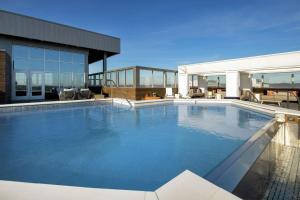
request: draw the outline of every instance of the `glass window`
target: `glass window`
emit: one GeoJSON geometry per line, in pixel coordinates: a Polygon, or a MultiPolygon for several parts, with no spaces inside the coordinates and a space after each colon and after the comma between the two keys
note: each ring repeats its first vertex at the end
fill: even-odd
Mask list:
{"type": "Polygon", "coordinates": [[[45,64],[45,71],[54,71],[59,72],[59,62],[55,61],[46,61],[45,64]]]}
{"type": "Polygon", "coordinates": [[[73,55],[71,54],[73,53],[61,51],[60,54],[60,61],[65,62],[72,62],[73,55]]]}
{"type": "Polygon", "coordinates": [[[71,88],[73,87],[72,72],[64,72],[60,74],[60,79],[62,89],[63,88],[71,88]]]}
{"type": "Polygon", "coordinates": [[[84,88],[84,73],[74,73],[74,87],[79,88],[84,88]]]}
{"type": "Polygon", "coordinates": [[[28,59],[29,57],[29,48],[25,46],[21,46],[15,45],[13,47],[13,54],[14,58],[19,58],[28,59]]]}
{"type": "Polygon", "coordinates": [[[37,71],[44,71],[44,61],[42,60],[30,60],[30,70],[37,71]]]}
{"type": "Polygon", "coordinates": [[[175,87],[178,87],[178,73],[175,73],[175,87]]]}
{"type": "Polygon", "coordinates": [[[188,79],[189,87],[193,87],[193,75],[188,75],[188,79]]]}
{"type": "Polygon", "coordinates": [[[168,72],[166,73],[167,79],[167,84],[166,82],[167,86],[168,87],[175,87],[175,73],[173,72],[168,72]]]}
{"type": "Polygon", "coordinates": [[[118,74],[118,86],[120,87],[124,87],[125,85],[125,71],[123,70],[124,71],[119,71],[118,74]]]}
{"type": "Polygon", "coordinates": [[[126,86],[129,87],[133,87],[133,71],[131,68],[130,70],[126,70],[126,86]]]}
{"type": "Polygon", "coordinates": [[[293,87],[292,85],[298,84],[299,86],[300,78],[300,72],[291,72],[287,73],[279,73],[259,74],[254,74],[252,78],[252,83],[253,87],[257,87],[274,88],[284,88],[293,87]]]}
{"type": "Polygon", "coordinates": [[[111,72],[111,75],[110,80],[112,81],[110,81],[113,87],[116,87],[117,85],[117,83],[116,72],[111,72]]]}
{"type": "Polygon", "coordinates": [[[193,87],[198,87],[198,75],[193,75],[193,87]]]}
{"type": "Polygon", "coordinates": [[[73,62],[78,63],[82,63],[83,65],[84,61],[84,54],[74,53],[73,56],[73,62]]]}
{"type": "Polygon", "coordinates": [[[14,62],[14,69],[17,70],[25,70],[30,68],[30,64],[29,60],[25,59],[15,59],[14,62]]]}
{"type": "Polygon", "coordinates": [[[226,87],[226,77],[225,75],[222,75],[218,76],[209,76],[207,77],[208,83],[208,87],[222,87],[222,88],[226,87]]]}
{"type": "Polygon", "coordinates": [[[164,73],[161,71],[153,71],[153,87],[159,87],[157,88],[164,87],[164,73]]]}
{"type": "Polygon", "coordinates": [[[140,73],[140,87],[145,87],[143,88],[149,87],[147,88],[152,87],[152,71],[150,70],[142,70],[141,68],[140,73]]]}
{"type": "Polygon", "coordinates": [[[30,58],[33,59],[38,59],[43,60],[44,58],[44,49],[39,48],[35,48],[34,47],[30,48],[30,58]]]}
{"type": "Polygon", "coordinates": [[[45,58],[46,60],[59,61],[59,51],[47,49],[45,51],[45,58]]]}
{"type": "Polygon", "coordinates": [[[45,91],[48,92],[52,91],[53,87],[54,88],[58,89],[59,85],[59,74],[56,72],[46,72],[45,75],[45,91]]]}
{"type": "Polygon", "coordinates": [[[68,63],[62,62],[60,64],[60,72],[72,72],[73,71],[73,67],[72,63],[68,63]]]}
{"type": "Polygon", "coordinates": [[[84,64],[82,63],[73,63],[73,70],[72,71],[80,73],[84,73],[84,64]]]}

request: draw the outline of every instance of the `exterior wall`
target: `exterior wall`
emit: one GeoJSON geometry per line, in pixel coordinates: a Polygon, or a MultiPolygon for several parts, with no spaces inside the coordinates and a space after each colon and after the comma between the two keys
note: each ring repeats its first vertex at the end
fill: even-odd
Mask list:
{"type": "Polygon", "coordinates": [[[183,71],[179,69],[178,74],[178,91],[181,96],[186,97],[188,94],[189,85],[188,84],[188,74],[187,74],[183,72],[181,72],[183,71]]]}
{"type": "MultiPolygon", "coordinates": [[[[164,88],[135,88],[117,87],[105,87],[104,89],[103,87],[103,92],[111,97],[116,98],[125,98],[135,100],[144,100],[144,99],[147,94],[152,95],[152,93],[156,93],[157,96],[163,98],[164,98],[166,93],[166,89],[164,88]]],[[[178,89],[177,88],[173,88],[173,93],[177,93],[178,91],[178,89]]]]}
{"type": "Polygon", "coordinates": [[[4,51],[0,51],[0,103],[9,103],[10,101],[11,94],[10,85],[11,82],[10,77],[10,60],[7,53],[4,51]]]}

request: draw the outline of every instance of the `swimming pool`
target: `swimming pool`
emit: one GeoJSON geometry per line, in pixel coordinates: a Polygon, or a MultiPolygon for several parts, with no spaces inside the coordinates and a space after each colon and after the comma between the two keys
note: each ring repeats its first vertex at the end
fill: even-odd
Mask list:
{"type": "Polygon", "coordinates": [[[185,104],[170,104],[150,106],[132,109],[102,103],[93,105],[50,109],[0,114],[0,179],[18,181],[89,187],[140,190],[146,190],[153,191],[186,169],[199,175],[204,176],[219,164],[269,121],[272,117],[247,110],[231,105],[185,104]]]}

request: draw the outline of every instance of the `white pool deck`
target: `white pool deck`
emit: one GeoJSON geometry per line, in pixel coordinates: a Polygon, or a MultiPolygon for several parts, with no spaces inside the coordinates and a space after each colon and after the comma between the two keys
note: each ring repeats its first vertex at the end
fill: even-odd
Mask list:
{"type": "MultiPolygon", "coordinates": [[[[0,180],[0,200],[8,200],[12,199],[17,200],[30,200],[67,199],[73,199],[71,200],[84,199],[111,200],[178,200],[219,199],[230,200],[239,199],[239,198],[199,176],[187,170],[186,170],[153,192],[145,191],[122,190],[78,187],[44,184],[30,183],[0,180]]],[[[285,114],[289,115],[300,116],[300,111],[291,110],[282,108],[237,100],[222,100],[200,99],[168,99],[156,100],[134,101],[130,101],[122,99],[105,99],[101,100],[86,100],[64,101],[41,102],[33,103],[24,103],[0,105],[0,109],[4,108],[24,106],[47,105],[56,104],[65,104],[83,102],[92,102],[97,101],[112,102],[121,105],[136,107],[150,105],[169,103],[191,103],[195,104],[200,103],[211,103],[234,104],[249,109],[266,113],[274,116],[277,114],[285,114]]]]}

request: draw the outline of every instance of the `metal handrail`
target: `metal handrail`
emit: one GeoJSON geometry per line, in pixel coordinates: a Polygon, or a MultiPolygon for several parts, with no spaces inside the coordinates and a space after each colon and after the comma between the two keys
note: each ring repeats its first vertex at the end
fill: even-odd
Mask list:
{"type": "MultiPolygon", "coordinates": [[[[130,106],[131,108],[132,106],[132,105],[130,101],[128,99],[125,92],[124,91],[120,91],[122,92],[120,93],[130,106]]],[[[108,79],[107,78],[106,82],[109,81],[113,83],[116,88],[117,86],[117,85],[114,80],[108,79]]],[[[113,99],[113,90],[111,90],[111,96],[113,99]]],[[[100,80],[102,80],[101,78],[100,80]]]]}
{"type": "Polygon", "coordinates": [[[246,90],[245,92],[246,94],[244,95],[249,97],[249,101],[251,102],[255,102],[258,103],[259,101],[254,94],[254,93],[249,90],[246,90]]]}

